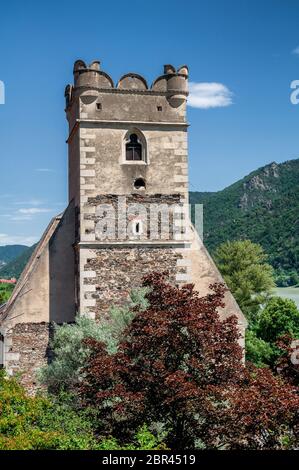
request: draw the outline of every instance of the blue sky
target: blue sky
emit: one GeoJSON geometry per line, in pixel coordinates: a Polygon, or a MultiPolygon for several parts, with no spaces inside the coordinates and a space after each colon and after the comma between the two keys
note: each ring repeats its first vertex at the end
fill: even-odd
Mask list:
{"type": "Polygon", "coordinates": [[[66,144],[67,128],[64,112],[64,86],[72,81],[72,68],[74,60],[80,58],[88,62],[94,59],[101,60],[102,68],[116,80],[123,74],[131,71],[141,73],[149,82],[162,73],[163,64],[172,63],[177,66],[185,63],[189,65],[193,92],[189,108],[190,133],[189,137],[191,190],[212,191],[221,189],[266,163],[299,157],[299,107],[290,103],[290,83],[299,76],[299,20],[299,2],[294,0],[196,0],[183,2],[175,0],[153,0],[149,2],[116,0],[109,2],[90,0],[86,2],[64,0],[47,2],[10,0],[1,4],[0,21],[0,79],[5,85],[5,104],[0,105],[0,245],[15,243],[31,244],[39,238],[50,218],[65,208],[67,197],[67,151],[66,144]]]}

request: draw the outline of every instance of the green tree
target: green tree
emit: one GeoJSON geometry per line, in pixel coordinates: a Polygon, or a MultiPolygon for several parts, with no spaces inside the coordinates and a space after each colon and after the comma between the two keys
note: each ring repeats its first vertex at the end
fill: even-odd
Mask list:
{"type": "Polygon", "coordinates": [[[273,361],[274,352],[272,346],[267,342],[257,337],[256,332],[252,329],[248,328],[246,332],[246,360],[251,362],[258,367],[265,367],[270,365],[273,361]]]}
{"type": "Polygon", "coordinates": [[[259,315],[256,331],[258,337],[274,345],[280,336],[287,334],[294,338],[299,338],[299,311],[294,301],[290,299],[283,298],[275,296],[269,299],[265,307],[259,315]]]}
{"type": "Polygon", "coordinates": [[[279,297],[271,297],[266,303],[263,309],[261,309],[255,322],[251,324],[246,332],[246,359],[252,362],[259,367],[269,366],[276,368],[277,360],[285,355],[285,352],[278,347],[277,343],[280,338],[287,336],[294,339],[299,338],[299,312],[294,301],[279,297]]]}
{"type": "Polygon", "coordinates": [[[269,296],[274,284],[273,268],[267,262],[267,256],[260,245],[254,243],[249,240],[239,240],[235,241],[229,241],[221,244],[215,252],[215,260],[228,286],[243,312],[249,320],[254,320],[259,310],[261,304],[263,304],[269,296]]]}
{"type": "Polygon", "coordinates": [[[13,291],[14,287],[14,285],[10,284],[0,284],[0,305],[8,301],[13,291]]]}

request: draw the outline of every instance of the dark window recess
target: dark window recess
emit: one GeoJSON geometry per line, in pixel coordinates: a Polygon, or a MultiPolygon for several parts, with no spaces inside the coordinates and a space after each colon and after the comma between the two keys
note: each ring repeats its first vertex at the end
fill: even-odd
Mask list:
{"type": "Polygon", "coordinates": [[[97,110],[101,110],[102,108],[102,104],[100,103],[96,103],[96,106],[97,110]]]}
{"type": "Polygon", "coordinates": [[[140,232],[140,224],[141,223],[137,222],[135,228],[136,235],[137,234],[141,233],[140,232]]]}
{"type": "Polygon", "coordinates": [[[157,110],[160,111],[162,111],[162,106],[157,106],[157,110]]]}
{"type": "Polygon", "coordinates": [[[131,134],[129,140],[129,141],[126,145],[126,160],[133,161],[141,161],[142,159],[142,145],[138,142],[138,138],[136,134],[131,134]]]}
{"type": "Polygon", "coordinates": [[[137,189],[145,189],[146,186],[145,181],[143,178],[139,178],[135,180],[134,184],[134,188],[137,189]]]}

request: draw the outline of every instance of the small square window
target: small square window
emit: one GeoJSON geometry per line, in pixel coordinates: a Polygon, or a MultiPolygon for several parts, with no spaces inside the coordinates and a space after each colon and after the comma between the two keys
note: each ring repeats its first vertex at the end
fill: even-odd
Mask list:
{"type": "Polygon", "coordinates": [[[162,111],[162,106],[157,106],[157,110],[160,111],[162,111]]]}
{"type": "Polygon", "coordinates": [[[102,104],[100,103],[96,103],[96,109],[98,110],[102,110],[102,104]]]}

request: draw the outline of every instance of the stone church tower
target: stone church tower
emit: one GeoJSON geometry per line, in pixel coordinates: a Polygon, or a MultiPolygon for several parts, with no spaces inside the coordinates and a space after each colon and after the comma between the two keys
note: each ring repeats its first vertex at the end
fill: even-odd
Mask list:
{"type": "MultiPolygon", "coordinates": [[[[113,305],[126,303],[131,289],[139,286],[144,275],[154,271],[168,271],[170,282],[179,285],[191,281],[202,295],[209,293],[209,284],[224,281],[189,221],[188,198],[188,165],[186,104],[188,93],[188,68],[183,66],[176,70],[172,65],[164,65],[164,74],[158,77],[150,88],[143,76],[133,73],[123,75],[115,86],[109,75],[101,70],[100,63],[95,61],[88,66],[81,60],[74,63],[74,84],[65,87],[66,113],[69,125],[68,147],[69,151],[69,204],[65,212],[52,220],[24,271],[9,302],[0,309],[0,360],[10,373],[23,372],[23,382],[31,391],[35,386],[35,372],[48,358],[48,345],[53,323],[73,322],[76,312],[98,319],[113,305]]],[[[227,291],[225,308],[219,313],[224,317],[233,314],[237,315],[241,332],[246,328],[246,320],[231,294],[227,291]]]]}

